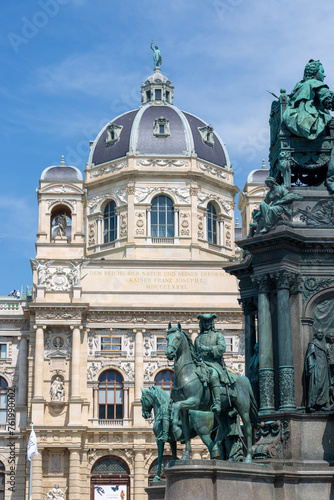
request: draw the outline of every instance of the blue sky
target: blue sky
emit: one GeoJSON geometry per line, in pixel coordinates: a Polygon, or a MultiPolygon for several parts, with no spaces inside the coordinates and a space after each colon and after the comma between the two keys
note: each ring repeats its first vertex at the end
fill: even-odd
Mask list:
{"type": "Polygon", "coordinates": [[[235,171],[235,182],[241,190],[248,174],[253,168],[260,168],[262,157],[267,161],[269,136],[268,119],[272,99],[266,89],[278,94],[282,86],[289,92],[302,76],[304,65],[311,57],[323,61],[329,87],[334,90],[333,34],[334,10],[332,0],[323,0],[317,4],[308,0],[207,0],[172,0],[168,2],[124,0],[15,0],[4,0],[2,4],[0,39],[1,172],[0,217],[0,257],[1,268],[0,295],[7,295],[13,288],[32,283],[29,258],[34,257],[38,217],[36,191],[41,172],[48,166],[58,164],[63,153],[67,162],[83,170],[88,157],[88,145],[105,123],[121,113],[140,106],[140,84],[153,70],[152,52],[149,47],[152,37],[159,46],[163,56],[162,72],[172,80],[175,86],[175,105],[211,123],[225,142],[235,171]]]}

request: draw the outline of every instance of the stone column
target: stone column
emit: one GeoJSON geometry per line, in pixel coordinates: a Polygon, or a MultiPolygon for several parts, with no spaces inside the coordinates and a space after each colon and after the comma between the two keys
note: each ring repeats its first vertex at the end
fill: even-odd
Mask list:
{"type": "Polygon", "coordinates": [[[254,346],[256,342],[255,316],[255,307],[252,298],[246,298],[240,300],[242,305],[244,314],[245,322],[245,374],[249,379],[249,363],[253,353],[254,346]]]}
{"type": "Polygon", "coordinates": [[[71,326],[72,334],[72,349],[71,372],[71,399],[80,399],[81,396],[80,391],[80,356],[81,340],[80,338],[81,334],[82,326],[78,327],[79,326],[71,326]]]}
{"type": "Polygon", "coordinates": [[[174,209],[174,237],[177,238],[179,237],[179,211],[178,209],[174,209]]]}
{"type": "Polygon", "coordinates": [[[128,419],[129,417],[129,406],[128,408],[129,400],[129,390],[126,386],[126,388],[124,388],[123,395],[124,398],[123,403],[124,413],[123,417],[124,419],[128,419]]]}
{"type": "MultiPolygon", "coordinates": [[[[26,406],[27,402],[27,381],[28,377],[27,373],[28,351],[28,342],[26,336],[22,335],[20,342],[19,353],[19,378],[18,393],[18,397],[17,406],[26,406]]],[[[44,345],[43,350],[44,352],[44,345]]]]}
{"type": "MultiPolygon", "coordinates": [[[[32,477],[33,475],[32,486],[32,498],[40,499],[44,498],[42,495],[43,473],[42,467],[43,451],[38,442],[38,455],[33,455],[33,472],[32,477]]],[[[29,481],[30,463],[27,459],[27,470],[28,478],[27,487],[29,490],[29,481]]],[[[38,441],[38,436],[37,439],[38,441]]]]}
{"type": "Polygon", "coordinates": [[[143,334],[146,330],[138,330],[134,329],[133,331],[135,334],[135,401],[139,401],[141,397],[141,387],[143,387],[144,378],[143,375],[143,334]]]}
{"type": "Polygon", "coordinates": [[[102,217],[98,217],[96,223],[97,221],[97,244],[100,245],[103,243],[102,236],[102,217]]]}
{"type": "Polygon", "coordinates": [[[84,328],[81,326],[71,326],[72,334],[72,348],[71,371],[71,379],[70,402],[69,423],[73,425],[77,425],[81,423],[81,403],[80,380],[80,365],[81,343],[81,330],[84,328]]]}
{"type": "Polygon", "coordinates": [[[198,201],[198,194],[199,188],[197,183],[195,182],[191,182],[190,190],[191,204],[191,232],[190,230],[192,245],[198,245],[198,226],[199,222],[198,215],[198,207],[197,209],[198,201]]]}
{"type": "Polygon", "coordinates": [[[272,325],[270,307],[270,281],[268,275],[257,277],[255,280],[258,286],[258,329],[259,351],[259,381],[260,403],[260,412],[267,413],[275,411],[274,386],[273,342],[272,335],[272,325]]]}
{"type": "Polygon", "coordinates": [[[224,246],[224,224],[223,219],[219,219],[219,234],[220,246],[224,246]]]}
{"type": "Polygon", "coordinates": [[[36,332],[35,335],[35,353],[34,376],[34,399],[43,399],[43,393],[44,371],[44,331],[46,328],[46,326],[39,326],[35,325],[34,328],[36,332]]]}
{"type": "Polygon", "coordinates": [[[117,219],[116,228],[116,239],[119,240],[120,238],[120,215],[118,211],[116,214],[117,219]]]}
{"type": "Polygon", "coordinates": [[[79,500],[81,491],[80,490],[80,451],[77,449],[70,449],[69,472],[69,485],[68,500],[79,500]]]}
{"type": "Polygon", "coordinates": [[[27,424],[27,406],[28,374],[28,344],[27,337],[23,334],[20,340],[18,372],[19,378],[18,390],[18,394],[16,406],[17,416],[16,426],[23,429],[27,424]]]}
{"type": "Polygon", "coordinates": [[[290,313],[290,284],[294,276],[285,272],[275,274],[277,289],[277,310],[278,332],[278,347],[279,369],[278,375],[279,381],[279,410],[288,410],[295,409],[295,390],[294,369],[292,345],[291,320],[290,313]]]}
{"type": "Polygon", "coordinates": [[[147,210],[147,229],[146,233],[148,238],[151,238],[151,210],[149,207],[147,210]]]}
{"type": "Polygon", "coordinates": [[[135,186],[133,182],[129,182],[128,187],[127,185],[128,201],[128,242],[130,243],[134,243],[135,235],[135,210],[134,206],[135,200],[135,186]]]}
{"type": "Polygon", "coordinates": [[[98,419],[98,387],[94,387],[93,390],[93,417],[94,419],[98,419]]]}
{"type": "Polygon", "coordinates": [[[145,474],[146,474],[144,460],[145,454],[145,450],[136,450],[135,453],[134,474],[135,472],[134,485],[134,499],[144,498],[145,496],[146,481],[145,474]]]}

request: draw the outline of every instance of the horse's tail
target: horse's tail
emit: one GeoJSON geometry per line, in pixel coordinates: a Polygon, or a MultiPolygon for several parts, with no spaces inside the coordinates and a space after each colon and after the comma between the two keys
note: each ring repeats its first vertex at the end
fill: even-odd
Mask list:
{"type": "Polygon", "coordinates": [[[256,428],[258,419],[258,407],[257,402],[255,398],[251,384],[248,378],[244,377],[246,379],[248,386],[250,398],[250,409],[249,413],[251,422],[253,427],[256,428]]]}

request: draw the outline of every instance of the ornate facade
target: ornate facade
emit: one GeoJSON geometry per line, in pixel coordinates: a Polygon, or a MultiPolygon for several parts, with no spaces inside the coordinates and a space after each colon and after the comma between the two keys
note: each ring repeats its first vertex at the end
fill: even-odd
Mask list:
{"type": "MultiPolygon", "coordinates": [[[[123,499],[141,500],[146,498],[145,489],[157,455],[157,448],[151,426],[141,417],[141,389],[157,384],[168,390],[173,377],[164,354],[167,322],[179,322],[195,338],[198,333],[197,313],[208,311],[217,313],[216,328],[224,330],[227,346],[226,363],[242,373],[244,362],[243,316],[237,300],[238,292],[236,280],[222,269],[222,263],[235,258],[234,233],[234,197],[238,191],[233,182],[233,172],[225,146],[211,126],[191,114],[183,112],[173,105],[174,86],[157,68],[142,86],[142,107],[119,116],[104,127],[92,143],[84,178],[78,169],[66,165],[64,161],[43,171],[38,189],[39,221],[35,258],[31,260],[33,272],[33,296],[31,301],[3,299],[0,303],[1,341],[5,346],[0,361],[0,376],[9,401],[9,388],[14,388],[16,411],[16,492],[9,492],[6,476],[6,499],[28,498],[28,465],[26,461],[26,444],[32,422],[36,431],[39,454],[33,461],[33,498],[43,500],[56,484],[69,500],[105,498],[111,486],[123,499]]],[[[0,429],[1,450],[0,461],[8,472],[8,426],[4,415],[0,429]]],[[[208,457],[207,451],[195,440],[193,451],[194,458],[208,457]]]]}

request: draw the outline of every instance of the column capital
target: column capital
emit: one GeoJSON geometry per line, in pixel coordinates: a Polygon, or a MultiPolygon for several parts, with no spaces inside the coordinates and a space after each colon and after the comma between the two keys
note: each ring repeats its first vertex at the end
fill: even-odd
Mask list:
{"type": "Polygon", "coordinates": [[[83,326],[81,325],[71,325],[70,328],[72,330],[76,329],[83,330],[83,326]]]}
{"type": "Polygon", "coordinates": [[[270,276],[276,283],[277,290],[278,289],[289,289],[289,290],[295,285],[298,278],[298,274],[290,272],[284,270],[282,271],[278,271],[274,273],[271,273],[270,276]]]}
{"type": "Polygon", "coordinates": [[[47,326],[45,325],[35,325],[33,326],[34,330],[37,330],[39,328],[43,328],[41,329],[46,330],[47,326]]]}
{"type": "Polygon", "coordinates": [[[243,311],[245,315],[249,315],[250,314],[256,310],[253,297],[248,297],[250,298],[244,298],[238,299],[239,304],[242,306],[243,311]]]}
{"type": "Polygon", "coordinates": [[[251,277],[252,284],[253,283],[257,288],[259,293],[269,293],[272,289],[272,284],[270,276],[267,274],[263,275],[262,275],[251,277]]]}

